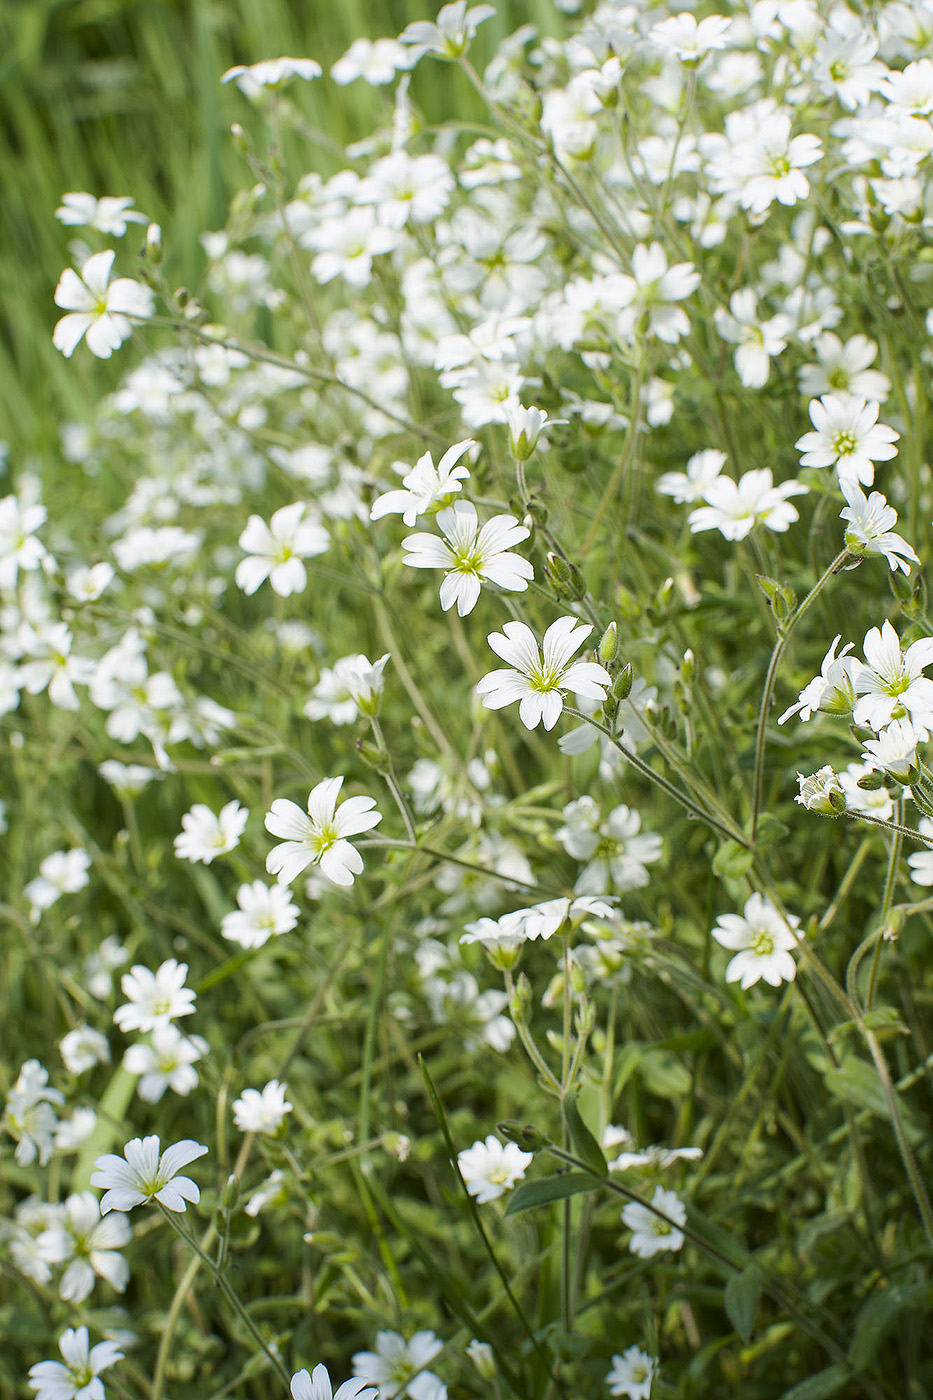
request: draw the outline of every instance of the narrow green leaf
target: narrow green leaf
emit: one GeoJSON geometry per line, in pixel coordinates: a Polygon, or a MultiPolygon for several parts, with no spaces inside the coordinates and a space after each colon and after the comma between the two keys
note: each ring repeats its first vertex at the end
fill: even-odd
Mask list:
{"type": "Polygon", "coordinates": [[[751,1263],[744,1268],[741,1273],[735,1274],[727,1281],[724,1291],[724,1307],[730,1321],[743,1342],[747,1343],[751,1335],[761,1295],[761,1280],[755,1264],[751,1263]]]}
{"type": "Polygon", "coordinates": [[[850,1360],[855,1368],[864,1369],[873,1359],[877,1349],[884,1336],[901,1312],[922,1309],[928,1312],[930,1300],[930,1288],[924,1284],[894,1285],[873,1294],[862,1307],[856,1319],[852,1344],[849,1351],[850,1360]]]}
{"type": "Polygon", "coordinates": [[[515,1188],[507,1204],[505,1214],[509,1216],[577,1194],[594,1191],[600,1187],[599,1179],[588,1173],[570,1172],[538,1178],[524,1183],[515,1188]]]}
{"type": "Polygon", "coordinates": [[[779,1400],[824,1400],[836,1394],[851,1379],[851,1373],[841,1365],[833,1364],[794,1386],[782,1394],[779,1400]]]}
{"type": "Polygon", "coordinates": [[[577,1155],[598,1177],[606,1177],[608,1173],[608,1165],[597,1140],[581,1118],[575,1097],[570,1094],[564,1104],[564,1112],[573,1147],[577,1155]]]}
{"type": "Polygon", "coordinates": [[[876,1073],[865,1061],[850,1057],[843,1060],[838,1067],[831,1067],[824,1072],[824,1081],[832,1093],[883,1118],[888,1118],[888,1108],[882,1088],[876,1073]]]}

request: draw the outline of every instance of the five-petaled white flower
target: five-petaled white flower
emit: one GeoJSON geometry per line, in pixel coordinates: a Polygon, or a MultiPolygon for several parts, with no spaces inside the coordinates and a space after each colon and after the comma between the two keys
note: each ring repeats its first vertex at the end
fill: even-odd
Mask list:
{"type": "Polygon", "coordinates": [[[68,1262],[59,1284],[59,1296],[66,1301],[81,1303],[90,1295],[98,1276],[106,1280],[118,1292],[124,1292],[130,1275],[129,1267],[119,1251],[131,1241],[131,1230],[126,1215],[114,1210],[107,1218],[102,1218],[98,1200],[91,1191],[85,1191],[68,1197],[65,1203],[65,1214],[61,1224],[44,1231],[40,1238],[40,1247],[43,1258],[52,1263],[68,1262]]]}
{"type": "Polygon", "coordinates": [[[874,478],[874,463],[891,459],[898,453],[894,444],[900,436],[896,430],[877,422],[880,409],[879,404],[847,394],[826,394],[811,402],[808,411],[815,430],[803,435],[794,445],[802,452],[801,465],[817,467],[835,466],[840,479],[853,478],[865,485],[872,485],[874,478]]]}
{"type": "Polygon", "coordinates": [[[410,23],[399,37],[401,43],[413,45],[426,52],[448,60],[455,59],[464,53],[479,24],[495,15],[495,8],[488,4],[479,4],[467,9],[466,0],[456,0],[441,7],[435,22],[417,21],[410,23]]]}
{"type": "Polygon", "coordinates": [[[686,1211],[683,1203],[675,1193],[658,1186],[655,1190],[651,1203],[654,1210],[639,1202],[629,1202],[621,1212],[624,1225],[634,1232],[629,1242],[629,1251],[641,1258],[649,1258],[661,1251],[677,1251],[683,1246],[684,1236],[678,1227],[686,1223],[686,1211]]]}
{"type": "Polygon", "coordinates": [[[306,58],[281,57],[276,59],[263,60],[252,65],[237,65],[227,70],[221,77],[221,82],[225,84],[233,80],[244,95],[253,98],[259,96],[265,88],[279,90],[295,77],[309,82],[322,74],[322,69],[316,61],[306,58]]]}
{"type": "Polygon", "coordinates": [[[376,1386],[378,1400],[400,1400],[407,1396],[411,1400],[439,1400],[446,1395],[446,1389],[438,1377],[425,1367],[442,1349],[442,1343],[432,1330],[417,1331],[408,1341],[399,1333],[388,1330],[377,1331],[374,1351],[358,1352],[353,1357],[354,1375],[364,1382],[376,1386]]]}
{"type": "Polygon", "coordinates": [[[376,1400],[376,1391],[361,1378],[352,1378],[342,1383],[334,1393],[327,1368],[320,1362],[309,1376],[308,1370],[301,1370],[291,1377],[290,1388],[293,1400],[376,1400]]]}
{"type": "Polygon", "coordinates": [[[106,1154],[96,1159],[90,1183],[105,1190],[101,1203],[102,1215],[113,1209],[126,1211],[139,1204],[155,1201],[173,1211],[186,1211],[186,1201],[196,1204],[200,1198],[199,1188],[190,1178],[178,1175],[181,1169],[208,1152],[208,1147],[187,1138],[160,1151],[160,1139],[156,1134],[143,1139],[134,1138],[125,1145],[123,1157],[115,1154],[106,1154]]]}
{"type": "MultiPolygon", "coordinates": [[[[426,452],[402,478],[402,488],[382,494],[375,499],[370,512],[370,518],[375,520],[390,514],[401,514],[405,524],[410,528],[415,525],[417,517],[450,504],[453,494],[461,491],[461,483],[470,477],[469,467],[458,464],[464,454],[476,444],[472,438],[456,443],[445,452],[435,468],[431,451],[426,452]]],[[[402,466],[393,469],[405,471],[402,466]]]]}
{"type": "Polygon", "coordinates": [[[239,909],[222,916],[221,929],[223,937],[237,943],[243,948],[252,949],[261,947],[273,936],[289,932],[298,923],[299,907],[290,901],[290,890],[276,883],[270,887],[260,880],[240,885],[236,896],[239,909]]]}
{"type": "Polygon", "coordinates": [[[67,1329],[59,1338],[59,1348],[64,1362],[44,1361],[33,1365],[29,1372],[29,1387],[36,1392],[36,1400],[104,1400],[105,1391],[99,1375],[125,1355],[113,1341],[102,1341],[91,1348],[87,1326],[82,1326],[76,1329],[67,1329]]]}
{"type": "Polygon", "coordinates": [[[156,972],[152,972],[143,965],[135,965],[121,980],[121,989],[129,1001],[114,1012],[114,1021],[124,1033],[135,1030],[145,1033],[167,1024],[181,1016],[191,1014],[195,1009],[196,993],[184,985],[189,965],[170,959],[162,963],[156,972]]]}
{"type": "Polygon", "coordinates": [[[916,780],[919,772],[916,757],[916,746],[927,730],[916,731],[908,719],[895,719],[882,729],[877,738],[865,742],[862,757],[871,768],[888,774],[903,785],[916,780]]]}
{"type": "Polygon", "coordinates": [[[277,877],[279,884],[290,884],[310,863],[319,864],[324,875],[335,884],[349,886],[364,867],[362,857],[346,838],[370,830],[382,820],[382,814],[375,810],[375,799],[363,796],[351,797],[337,806],[337,798],[344,779],[340,777],[322,780],[309,794],[306,815],[296,803],[286,799],[276,799],[265,819],[266,830],[285,839],[267,855],[266,870],[277,877]]]}
{"type": "Polygon", "coordinates": [[[897,512],[880,492],[873,492],[867,499],[854,479],[843,477],[839,482],[848,506],[840,512],[840,517],[848,523],[845,534],[846,548],[854,555],[879,555],[885,558],[892,573],[901,570],[909,576],[911,563],[921,562],[912,547],[899,535],[890,529],[898,522],[897,512]]]}
{"type": "Polygon", "coordinates": [[[403,562],[413,568],[443,568],[446,572],[440,590],[440,600],[444,612],[456,604],[459,616],[464,616],[471,612],[479,597],[482,580],[493,583],[506,590],[524,592],[534,575],[533,567],[529,561],[510,551],[510,547],[527,538],[530,531],[513,517],[505,514],[494,517],[480,528],[475,507],[470,502],[456,502],[453,506],[438,513],[436,521],[445,538],[420,532],[405,539],[403,562]]]}
{"type": "Polygon", "coordinates": [[[263,1089],[245,1089],[233,1105],[233,1120],[242,1133],[268,1133],[274,1137],[285,1122],[285,1117],[294,1107],[285,1096],[286,1086],[271,1078],[263,1089]]]}
{"type": "Polygon", "coordinates": [[[92,255],[85,261],[79,274],[68,268],[62,273],[54,295],[55,304],[70,313],[58,321],[53,332],[53,344],[69,359],[83,336],[92,353],[99,358],[109,358],[131,333],[131,319],[146,319],[153,312],[153,295],[149,288],[131,279],[119,278],[111,282],[110,275],[115,256],[113,249],[92,255]]]}
{"type": "Polygon", "coordinates": [[[881,628],[873,627],[866,634],[862,645],[866,665],[859,668],[856,678],[856,691],[858,695],[853,712],[854,723],[867,726],[878,732],[892,720],[908,714],[915,728],[924,730],[933,724],[933,681],[922,675],[923,670],[933,662],[933,637],[924,637],[915,641],[903,652],[898,636],[890,622],[886,619],[881,628]]]}
{"type": "Polygon", "coordinates": [[[697,533],[717,528],[730,542],[743,539],[759,524],[777,532],[785,532],[798,518],[798,510],[789,503],[788,497],[807,493],[808,487],[793,479],[774,486],[770,467],[745,472],[737,483],[730,477],[718,475],[705,487],[703,497],[706,503],[691,512],[688,519],[691,531],[697,533]]]}
{"type": "Polygon", "coordinates": [[[302,559],[325,553],[329,546],[329,537],[326,530],[318,521],[305,517],[306,503],[295,502],[276,511],[267,525],[258,515],[251,515],[237,542],[248,554],[237,566],[235,576],[236,584],[248,594],[254,594],[267,577],[275,592],[284,597],[303,590],[307,582],[307,574],[302,559]]]}
{"type": "Polygon", "coordinates": [[[726,982],[739,981],[743,990],[763,979],[775,988],[783,981],[793,981],[796,974],[796,965],[790,952],[799,942],[792,931],[800,922],[796,916],[783,917],[769,900],[755,892],[747,900],[742,914],[721,914],[712,932],[713,937],[723,946],[736,954],[727,965],[726,982]]]}
{"type": "Polygon", "coordinates": [[[249,809],[241,808],[239,800],[231,800],[216,814],[204,804],[196,803],[182,818],[183,831],[173,839],[176,857],[195,863],[210,864],[216,856],[227,853],[236,848],[249,817],[249,809]]]}
{"type": "Polygon", "coordinates": [[[612,1367],[606,1377],[610,1395],[618,1397],[625,1397],[629,1400],[649,1400],[653,1378],[657,1369],[657,1359],[644,1352],[636,1345],[632,1345],[621,1354],[614,1354],[612,1358],[612,1367]]]}
{"type": "Polygon", "coordinates": [[[519,621],[506,622],[502,633],[491,633],[488,638],[489,646],[516,669],[500,669],[486,675],[475,688],[486,708],[497,710],[518,700],[520,719],[527,729],[534,729],[540,721],[548,731],[554,727],[563,709],[564,693],[571,690],[584,698],[603,702],[612,677],[599,663],[570,660],[593,628],[568,615],[552,623],[545,632],[540,648],[530,628],[519,621]]]}
{"type": "Polygon", "coordinates": [[[503,1144],[493,1135],[488,1135],[484,1141],[477,1141],[469,1148],[458,1152],[458,1166],[469,1193],[480,1204],[499,1198],[523,1177],[533,1158],[533,1153],[522,1151],[514,1142],[503,1144]]]}

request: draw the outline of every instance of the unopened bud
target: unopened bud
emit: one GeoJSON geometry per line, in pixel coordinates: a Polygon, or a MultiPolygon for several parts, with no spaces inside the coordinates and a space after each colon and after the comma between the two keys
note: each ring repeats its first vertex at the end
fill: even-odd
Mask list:
{"type": "Polygon", "coordinates": [[[360,737],[356,742],[356,751],[366,764],[378,772],[383,773],[388,772],[390,765],[389,756],[384,748],[360,737]]]}
{"type": "Polygon", "coordinates": [[[611,666],[618,656],[619,650],[618,628],[616,622],[614,621],[609,624],[600,640],[597,652],[599,661],[606,666],[611,666]]]}
{"type": "Polygon", "coordinates": [[[632,691],[634,674],[632,664],[628,662],[621,670],[614,680],[611,690],[612,695],[617,701],[622,701],[628,698],[632,691]]]}
{"type": "Polygon", "coordinates": [[[221,1209],[228,1213],[234,1210],[239,1198],[240,1184],[237,1176],[231,1172],[221,1192],[221,1209]]]}
{"type": "Polygon", "coordinates": [[[545,572],[558,597],[572,601],[580,601],[586,594],[586,585],[580,570],[566,559],[551,551],[547,556],[545,572]]]}
{"type": "Polygon", "coordinates": [[[671,601],[674,590],[674,581],[672,577],[668,577],[659,587],[655,596],[655,606],[659,611],[663,611],[667,609],[671,601]]]}
{"type": "Polygon", "coordinates": [[[238,123],[233,123],[231,127],[231,136],[235,148],[240,154],[247,155],[251,152],[251,144],[248,135],[242,126],[238,123]]]}
{"type": "Polygon", "coordinates": [[[496,1124],[497,1131],[508,1140],[515,1143],[527,1151],[536,1151],[548,1145],[550,1140],[533,1125],[520,1123],[515,1120],[504,1120],[496,1124]]]}
{"type": "Polygon", "coordinates": [[[530,519],[530,526],[528,520],[524,522],[528,528],[543,527],[548,523],[549,511],[543,500],[536,496],[530,496],[526,505],[526,514],[530,519]]]}
{"type": "Polygon", "coordinates": [[[531,985],[526,975],[522,972],[513,985],[509,1001],[510,1016],[517,1024],[526,1024],[532,1003],[532,994],[531,985]]]}
{"type": "Polygon", "coordinates": [[[145,253],[150,262],[156,266],[162,263],[164,250],[161,227],[155,222],[148,224],[146,234],[145,253]]]}
{"type": "Polygon", "coordinates": [[[692,683],[694,679],[696,671],[696,666],[695,655],[692,649],[688,648],[684,653],[681,671],[682,679],[685,686],[689,687],[692,683]]]}

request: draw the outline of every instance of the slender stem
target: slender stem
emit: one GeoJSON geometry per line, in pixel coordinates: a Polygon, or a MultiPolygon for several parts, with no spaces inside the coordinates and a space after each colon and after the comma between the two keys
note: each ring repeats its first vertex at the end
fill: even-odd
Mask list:
{"type": "Polygon", "coordinates": [[[755,766],[752,794],[751,837],[754,845],[760,807],[766,737],[766,726],[776,672],[785,648],[796,626],[832,577],[849,557],[849,550],[843,550],[832,562],[780,631],[770,661],[760,707],[756,739],[755,766]]]}
{"type": "MultiPolygon", "coordinates": [[[[523,1046],[545,1085],[556,1096],[561,1097],[561,1085],[546,1063],[531,1035],[523,1017],[516,1011],[512,1011],[512,1020],[523,1046]]],[[[510,969],[504,969],[505,984],[511,1010],[515,1002],[514,985],[510,969]]]]}
{"type": "Polygon", "coordinates": [[[414,846],[417,842],[417,835],[413,818],[407,801],[395,776],[380,724],[374,713],[370,718],[371,727],[377,747],[385,756],[386,767],[380,771],[390,791],[404,823],[409,840],[414,846]]]}
{"type": "Polygon", "coordinates": [[[863,812],[847,811],[839,815],[860,821],[864,821],[891,831],[929,846],[933,846],[933,835],[926,834],[905,825],[881,819],[863,812]]]}
{"type": "MultiPolygon", "coordinates": [[[[902,832],[894,832],[891,844],[879,920],[879,936],[876,943],[865,1001],[865,1011],[869,1011],[871,1007],[884,935],[892,904],[898,866],[903,840],[902,832]]],[[[896,818],[903,819],[904,799],[903,793],[897,801],[896,818]]]]}
{"type": "Polygon", "coordinates": [[[223,1271],[219,1270],[213,1258],[203,1249],[201,1245],[181,1224],[177,1217],[177,1213],[169,1210],[160,1202],[156,1202],[161,1213],[183,1241],[194,1251],[200,1261],[211,1273],[229,1303],[246,1327],[256,1344],[266,1356],[287,1388],[290,1382],[290,1378],[281,1360],[271,1349],[264,1339],[230,1284],[223,1271]]]}
{"type": "Polygon", "coordinates": [[[598,730],[621,752],[634,767],[693,815],[746,849],[751,849],[753,844],[739,829],[720,820],[701,807],[653,769],[624,744],[619,739],[607,726],[571,706],[564,705],[565,712],[598,730]]]}

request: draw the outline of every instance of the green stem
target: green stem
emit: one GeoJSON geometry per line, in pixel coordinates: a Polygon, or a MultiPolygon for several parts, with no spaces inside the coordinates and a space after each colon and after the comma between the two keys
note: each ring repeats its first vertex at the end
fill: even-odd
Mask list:
{"type": "Polygon", "coordinates": [[[780,630],[770,661],[760,707],[756,739],[755,766],[752,794],[751,837],[754,845],[760,807],[766,737],[766,726],[777,669],[786,646],[796,626],[832,577],[849,557],[849,551],[845,548],[836,557],[797,608],[789,620],[780,630]]]}

